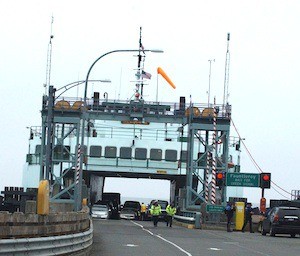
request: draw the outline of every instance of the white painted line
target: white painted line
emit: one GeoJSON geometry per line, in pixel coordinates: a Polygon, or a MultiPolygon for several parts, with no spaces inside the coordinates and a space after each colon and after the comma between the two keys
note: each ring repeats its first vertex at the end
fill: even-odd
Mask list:
{"type": "Polygon", "coordinates": [[[145,231],[149,233],[150,235],[155,236],[160,239],[172,245],[184,253],[189,256],[192,256],[192,254],[186,251],[182,248],[176,244],[164,238],[160,235],[157,235],[150,231],[151,230],[146,229],[140,224],[133,221],[130,221],[134,224],[140,227],[145,231]]]}
{"type": "Polygon", "coordinates": [[[220,251],[222,249],[216,248],[207,248],[210,250],[216,251],[220,251]]]}
{"type": "Polygon", "coordinates": [[[167,242],[177,248],[184,253],[189,256],[192,256],[192,254],[190,254],[190,253],[186,251],[182,248],[174,243],[158,235],[155,236],[161,239],[166,242],[167,242]]]}
{"type": "MultiPolygon", "coordinates": [[[[255,253],[265,256],[270,256],[270,255],[263,252],[258,251],[254,249],[249,248],[242,245],[241,246],[239,242],[231,242],[233,246],[234,244],[235,246],[251,252],[254,253],[255,253]]],[[[212,232],[211,232],[207,230],[206,232],[217,237],[226,238],[228,238],[228,236],[222,235],[218,233],[219,234],[212,232]]],[[[230,244],[230,242],[222,242],[225,243],[230,244]]]]}
{"type": "Polygon", "coordinates": [[[140,227],[145,231],[149,233],[149,234],[153,236],[155,234],[149,230],[144,228],[142,225],[131,220],[131,222],[140,227]]]}
{"type": "Polygon", "coordinates": [[[132,244],[127,244],[123,246],[132,247],[138,247],[138,245],[132,244]]]}

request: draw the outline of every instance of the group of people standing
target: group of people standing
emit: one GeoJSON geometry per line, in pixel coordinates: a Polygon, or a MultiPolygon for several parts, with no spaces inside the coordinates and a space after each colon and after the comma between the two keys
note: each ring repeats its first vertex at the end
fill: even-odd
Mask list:
{"type": "MultiPolygon", "coordinates": [[[[150,210],[150,214],[151,214],[154,227],[158,227],[157,226],[159,220],[159,216],[162,214],[162,210],[161,207],[156,200],[151,206],[150,210]]],[[[176,208],[173,202],[166,207],[166,225],[172,228],[173,218],[176,212],[176,208]]],[[[143,203],[142,202],[141,209],[141,216],[142,220],[145,220],[145,217],[147,209],[146,205],[143,203]]]]}
{"type": "MultiPolygon", "coordinates": [[[[242,232],[244,232],[247,225],[249,222],[249,227],[250,233],[254,233],[252,226],[252,220],[253,210],[252,205],[251,203],[247,203],[245,209],[245,216],[244,223],[242,228],[242,232]]],[[[232,219],[236,210],[235,206],[232,202],[228,202],[226,206],[224,211],[226,215],[227,219],[227,232],[232,232],[231,225],[232,219]]],[[[151,214],[154,227],[158,227],[157,226],[159,220],[159,216],[163,213],[161,207],[156,200],[151,206],[150,210],[150,214],[151,214]]],[[[176,212],[176,208],[173,202],[166,207],[166,225],[172,228],[173,218],[176,212]]],[[[144,220],[146,219],[147,206],[143,203],[142,202],[141,209],[141,219],[144,220]]]]}
{"type": "MultiPolygon", "coordinates": [[[[245,216],[244,223],[242,228],[242,232],[244,232],[247,225],[249,222],[249,227],[250,233],[254,233],[252,226],[252,220],[253,210],[251,202],[246,204],[245,212],[245,216]]],[[[232,232],[231,228],[231,224],[234,213],[236,209],[234,205],[230,202],[228,202],[226,206],[224,211],[227,217],[227,232],[232,232]]]]}

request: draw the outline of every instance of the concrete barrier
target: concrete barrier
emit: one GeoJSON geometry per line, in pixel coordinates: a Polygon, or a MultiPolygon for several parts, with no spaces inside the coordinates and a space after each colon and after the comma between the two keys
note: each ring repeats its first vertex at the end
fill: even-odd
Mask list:
{"type": "Polygon", "coordinates": [[[31,237],[49,236],[58,235],[71,234],[83,232],[90,228],[90,221],[89,210],[86,206],[82,211],[78,212],[63,212],[51,213],[48,215],[40,215],[33,213],[27,213],[17,212],[13,213],[5,212],[0,212],[0,238],[8,238],[31,237]]]}
{"type": "Polygon", "coordinates": [[[93,226],[91,222],[90,229],[84,232],[74,234],[53,236],[45,237],[27,238],[5,239],[0,239],[0,256],[33,255],[45,255],[49,256],[56,255],[64,255],[89,256],[92,248],[93,238],[93,226]]]}

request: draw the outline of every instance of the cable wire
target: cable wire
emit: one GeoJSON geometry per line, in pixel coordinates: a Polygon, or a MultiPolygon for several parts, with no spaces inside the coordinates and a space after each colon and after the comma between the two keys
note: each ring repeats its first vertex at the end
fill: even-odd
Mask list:
{"type": "MultiPolygon", "coordinates": [[[[251,160],[256,168],[260,173],[263,173],[263,171],[253,157],[249,150],[245,144],[245,143],[240,135],[240,134],[237,129],[231,117],[231,122],[235,130],[238,135],[239,139],[242,143],[251,160]]],[[[292,194],[281,187],[274,182],[272,180],[271,183],[281,190],[290,195],[291,197],[292,195],[292,194]]],[[[282,194],[277,190],[273,187],[271,188],[273,189],[282,196],[286,198],[288,198],[289,197],[285,196],[282,194]]]]}

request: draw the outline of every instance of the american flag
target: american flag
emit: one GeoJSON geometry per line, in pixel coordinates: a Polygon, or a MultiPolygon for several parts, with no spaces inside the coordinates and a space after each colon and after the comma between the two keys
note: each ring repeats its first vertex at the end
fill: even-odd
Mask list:
{"type": "Polygon", "coordinates": [[[140,41],[140,48],[145,55],[144,47],[140,41]]]}
{"type": "Polygon", "coordinates": [[[146,79],[151,79],[151,75],[152,76],[150,73],[146,72],[143,70],[142,71],[142,77],[146,79]]]}

